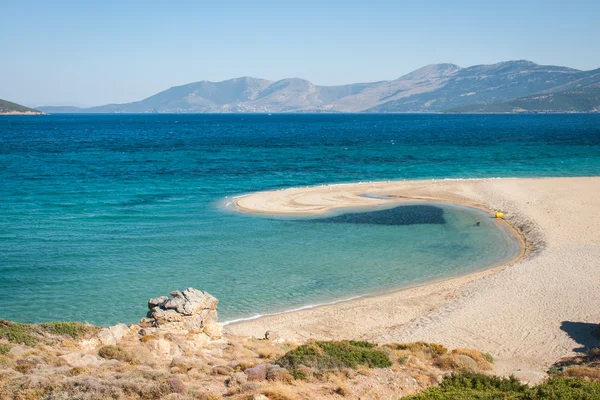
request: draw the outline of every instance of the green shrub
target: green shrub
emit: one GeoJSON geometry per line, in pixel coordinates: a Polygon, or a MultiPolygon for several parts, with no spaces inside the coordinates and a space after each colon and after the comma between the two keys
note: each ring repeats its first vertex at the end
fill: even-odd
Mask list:
{"type": "Polygon", "coordinates": [[[377,349],[375,345],[367,342],[349,341],[316,341],[301,346],[287,353],[276,362],[276,363],[289,370],[295,378],[301,378],[305,377],[304,373],[297,368],[302,365],[306,367],[312,368],[319,372],[335,370],[345,368],[356,368],[359,366],[367,366],[370,368],[383,368],[390,367],[392,364],[387,355],[382,351],[377,349]]]}
{"type": "Polygon", "coordinates": [[[502,399],[521,399],[521,395],[527,390],[527,386],[522,384],[514,377],[506,378],[492,377],[480,374],[468,373],[454,374],[447,378],[438,386],[432,387],[418,394],[405,398],[413,400],[456,400],[479,399],[483,400],[502,399]]]}
{"type": "Polygon", "coordinates": [[[70,322],[56,321],[58,322],[53,322],[43,323],[39,326],[45,331],[53,334],[65,336],[69,336],[75,339],[82,337],[89,333],[94,332],[97,328],[90,325],[86,325],[78,322],[70,322]]]}
{"type": "Polygon", "coordinates": [[[0,355],[6,355],[10,351],[11,347],[10,345],[6,344],[0,344],[0,355]]]}
{"type": "Polygon", "coordinates": [[[545,382],[532,388],[528,391],[527,396],[522,398],[529,400],[539,400],[543,399],[554,400],[595,400],[600,399],[600,382],[574,378],[556,377],[552,377],[545,382]]]}
{"type": "Polygon", "coordinates": [[[519,382],[515,377],[503,378],[471,373],[453,374],[448,377],[438,386],[432,387],[418,394],[406,397],[404,399],[417,400],[467,400],[471,399],[492,400],[500,399],[505,400],[585,400],[600,399],[600,382],[570,378],[553,377],[542,383],[531,388],[519,382]]]}
{"type": "Polygon", "coordinates": [[[26,324],[8,321],[4,320],[0,320],[0,338],[3,338],[13,343],[18,343],[33,347],[41,340],[47,341],[52,339],[48,337],[47,333],[63,336],[69,336],[75,339],[79,338],[89,333],[96,332],[99,328],[91,325],[87,325],[76,322],[50,322],[39,324],[26,324]]]}
{"type": "Polygon", "coordinates": [[[101,347],[98,351],[98,355],[105,359],[115,359],[115,360],[128,362],[132,361],[132,355],[120,346],[108,345],[101,347]]]}
{"type": "Polygon", "coordinates": [[[4,320],[0,320],[0,338],[3,338],[13,343],[24,344],[28,346],[35,346],[38,341],[35,335],[36,331],[36,325],[22,324],[4,320]]]}
{"type": "Polygon", "coordinates": [[[489,353],[482,353],[483,357],[490,363],[494,363],[494,357],[489,353]]]}

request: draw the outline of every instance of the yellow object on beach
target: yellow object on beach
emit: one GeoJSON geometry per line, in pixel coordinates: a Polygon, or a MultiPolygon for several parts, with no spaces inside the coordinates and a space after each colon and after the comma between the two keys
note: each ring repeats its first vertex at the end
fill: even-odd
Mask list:
{"type": "Polygon", "coordinates": [[[504,213],[500,212],[496,212],[495,215],[496,218],[502,218],[504,215],[504,213]]]}

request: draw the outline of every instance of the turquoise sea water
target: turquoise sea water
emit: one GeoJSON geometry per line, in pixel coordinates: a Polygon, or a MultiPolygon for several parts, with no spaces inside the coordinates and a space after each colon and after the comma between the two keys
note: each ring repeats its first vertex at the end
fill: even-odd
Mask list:
{"type": "Polygon", "coordinates": [[[50,320],[82,320],[103,324],[135,321],[144,315],[146,299],[190,286],[209,291],[220,299],[221,320],[251,317],[425,282],[489,267],[514,256],[514,241],[488,216],[477,210],[442,204],[417,204],[372,210],[350,210],[316,218],[285,218],[241,214],[225,207],[232,197],[255,191],[287,187],[344,182],[407,179],[537,176],[580,176],[600,174],[600,115],[490,115],[486,116],[418,115],[60,115],[52,116],[0,117],[0,318],[31,322],[50,320]]]}

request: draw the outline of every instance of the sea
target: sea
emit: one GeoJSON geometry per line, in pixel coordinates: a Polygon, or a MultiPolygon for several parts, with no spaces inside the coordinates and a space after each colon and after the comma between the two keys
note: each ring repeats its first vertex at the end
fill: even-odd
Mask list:
{"type": "Polygon", "coordinates": [[[600,175],[600,114],[527,115],[332,114],[72,115],[0,116],[0,318],[24,322],[63,320],[83,321],[104,325],[135,322],[145,315],[147,299],[190,287],[208,291],[219,299],[220,320],[228,322],[371,295],[486,269],[512,259],[519,251],[514,237],[484,211],[442,203],[413,203],[365,209],[346,209],[322,216],[292,217],[244,214],[231,207],[235,198],[257,191],[330,184],[393,180],[587,176],[600,175]]]}

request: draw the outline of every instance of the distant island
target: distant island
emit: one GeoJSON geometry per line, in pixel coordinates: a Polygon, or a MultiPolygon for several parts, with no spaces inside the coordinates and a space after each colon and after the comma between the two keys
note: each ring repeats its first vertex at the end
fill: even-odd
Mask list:
{"type": "Polygon", "coordinates": [[[35,109],[30,108],[8,101],[0,99],[0,115],[40,115],[44,113],[35,109]]]}
{"type": "Polygon", "coordinates": [[[394,80],[333,86],[320,86],[299,78],[288,78],[276,82],[250,77],[243,77],[219,82],[201,81],[171,88],[140,101],[122,104],[112,104],[88,108],[68,107],[37,107],[41,111],[49,113],[316,113],[320,112],[339,113],[369,112],[374,113],[439,113],[443,112],[462,113],[483,112],[600,112],[600,69],[585,71],[559,66],[546,66],[523,60],[517,60],[488,65],[479,65],[463,68],[453,64],[434,64],[426,66],[394,80]]]}

